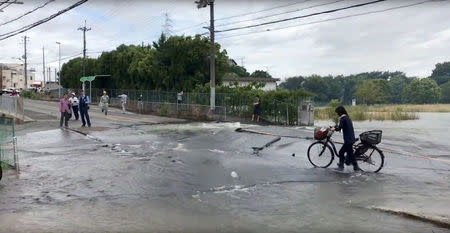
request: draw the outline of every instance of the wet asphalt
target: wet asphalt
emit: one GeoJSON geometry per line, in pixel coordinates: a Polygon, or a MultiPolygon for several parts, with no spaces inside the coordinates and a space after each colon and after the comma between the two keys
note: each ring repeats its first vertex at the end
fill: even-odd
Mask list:
{"type": "MultiPolygon", "coordinates": [[[[35,111],[36,105],[29,108],[29,115],[44,116],[27,126],[18,126],[18,136],[21,170],[19,175],[9,170],[0,184],[0,232],[449,232],[446,226],[379,211],[375,208],[398,210],[448,222],[450,201],[450,164],[443,161],[386,153],[386,164],[380,174],[354,173],[349,169],[342,173],[335,172],[331,169],[312,168],[306,157],[306,149],[312,141],[285,138],[264,150],[256,157],[250,147],[263,145],[274,137],[234,132],[239,126],[284,135],[311,136],[313,130],[302,128],[268,127],[244,125],[237,123],[177,123],[157,124],[139,121],[139,116],[131,116],[135,121],[102,118],[102,114],[94,113],[92,118],[100,125],[88,132],[88,136],[69,130],[59,129],[56,118],[46,118],[42,111],[35,111]]],[[[411,150],[418,142],[399,139],[397,130],[388,131],[392,127],[387,125],[387,134],[381,146],[397,145],[394,149],[413,154],[411,150]]],[[[443,154],[447,146],[439,141],[421,154],[440,154],[440,158],[448,159],[443,154]]],[[[374,126],[361,124],[361,128],[374,126]]],[[[70,122],[76,131],[75,122],[70,122]]]]}

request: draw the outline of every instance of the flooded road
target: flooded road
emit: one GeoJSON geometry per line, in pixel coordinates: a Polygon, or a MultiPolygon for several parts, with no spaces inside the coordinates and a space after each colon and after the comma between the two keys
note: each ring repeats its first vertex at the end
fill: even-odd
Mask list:
{"type": "MultiPolygon", "coordinates": [[[[17,176],[10,170],[0,183],[0,232],[259,232],[449,232],[447,227],[375,210],[381,208],[400,210],[447,222],[450,215],[450,164],[422,158],[386,153],[386,164],[380,174],[353,173],[350,169],[343,173],[335,172],[331,169],[315,169],[307,161],[306,150],[311,141],[285,138],[263,151],[257,156],[252,154],[251,146],[260,146],[271,140],[272,136],[238,133],[233,130],[239,127],[249,127],[253,129],[285,135],[312,136],[312,129],[251,126],[237,123],[191,123],[185,124],[151,125],[115,124],[109,131],[92,132],[88,137],[72,131],[57,129],[30,132],[18,137],[22,172],[17,176]]],[[[448,134],[442,139],[434,129],[445,127],[448,132],[449,127],[440,123],[426,132],[420,120],[397,124],[384,121],[381,126],[385,133],[381,147],[422,154],[448,159],[448,134]]],[[[381,124],[376,122],[354,123],[358,130],[372,129],[381,124]]],[[[336,140],[342,136],[336,133],[336,140]]]]}

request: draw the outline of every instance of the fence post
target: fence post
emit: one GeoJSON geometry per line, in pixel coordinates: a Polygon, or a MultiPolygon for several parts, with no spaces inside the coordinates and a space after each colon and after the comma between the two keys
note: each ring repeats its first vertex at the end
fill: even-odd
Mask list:
{"type": "Polygon", "coordinates": [[[14,164],[17,175],[18,174],[20,173],[19,164],[18,156],[17,151],[17,139],[14,135],[13,139],[13,143],[14,159],[14,164]]]}
{"type": "Polygon", "coordinates": [[[289,115],[288,104],[286,104],[286,125],[289,125],[289,115]]]}

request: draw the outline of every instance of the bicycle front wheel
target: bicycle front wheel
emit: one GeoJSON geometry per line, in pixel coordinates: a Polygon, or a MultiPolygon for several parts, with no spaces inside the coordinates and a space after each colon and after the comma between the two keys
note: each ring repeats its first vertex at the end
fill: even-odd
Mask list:
{"type": "Polygon", "coordinates": [[[311,144],[309,148],[308,149],[307,155],[310,162],[314,167],[318,167],[323,168],[329,167],[332,163],[334,159],[334,154],[331,148],[327,143],[319,141],[316,142],[312,144],[311,144]]]}
{"type": "Polygon", "coordinates": [[[368,149],[363,153],[361,155],[357,155],[356,158],[358,162],[359,168],[365,172],[371,172],[376,173],[380,171],[383,167],[384,163],[384,156],[383,152],[379,149],[377,147],[373,146],[368,149]]]}

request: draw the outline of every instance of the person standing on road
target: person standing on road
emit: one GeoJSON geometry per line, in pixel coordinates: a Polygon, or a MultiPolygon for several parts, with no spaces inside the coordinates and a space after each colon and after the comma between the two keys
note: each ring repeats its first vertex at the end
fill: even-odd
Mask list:
{"type": "Polygon", "coordinates": [[[77,120],[78,122],[79,118],[79,113],[78,115],[79,107],[79,102],[78,98],[77,98],[75,93],[71,93],[71,97],[69,98],[69,102],[72,108],[72,111],[74,115],[76,121],[77,120]]]}
{"type": "Polygon", "coordinates": [[[60,127],[62,127],[63,125],[63,120],[64,122],[64,126],[66,127],[68,127],[69,112],[70,112],[69,102],[67,96],[68,98],[67,94],[64,94],[62,99],[60,99],[59,108],[61,114],[60,121],[60,127]]]}
{"type": "Polygon", "coordinates": [[[260,97],[258,96],[256,96],[255,101],[253,104],[254,108],[252,117],[252,121],[256,120],[256,122],[259,122],[261,113],[261,104],[260,97]]]}
{"type": "Polygon", "coordinates": [[[333,130],[339,131],[343,130],[343,135],[344,143],[340,150],[338,154],[339,158],[339,161],[337,170],[344,170],[344,161],[347,166],[351,164],[353,165],[354,171],[359,171],[360,169],[354,156],[353,149],[353,144],[356,142],[353,124],[346,110],[343,106],[338,106],[335,110],[339,117],[339,123],[333,130]],[[346,154],[346,157],[343,156],[346,154]]]}
{"type": "Polygon", "coordinates": [[[84,91],[82,91],[81,94],[79,101],[79,106],[81,117],[82,123],[82,127],[85,127],[87,122],[88,127],[91,127],[91,124],[88,112],[89,108],[90,101],[89,96],[85,95],[84,91]]]}
{"type": "Polygon", "coordinates": [[[122,112],[124,115],[126,112],[126,106],[127,100],[127,96],[126,94],[122,94],[122,95],[117,96],[120,98],[121,98],[122,112]]]}
{"type": "Polygon", "coordinates": [[[141,115],[142,114],[144,105],[143,102],[143,97],[141,93],[138,98],[138,111],[141,115]]]}
{"type": "Polygon", "coordinates": [[[107,115],[109,104],[109,97],[106,92],[107,91],[103,91],[103,94],[101,98],[100,97],[100,102],[99,104],[102,111],[103,113],[104,111],[105,115],[107,115]]]}

